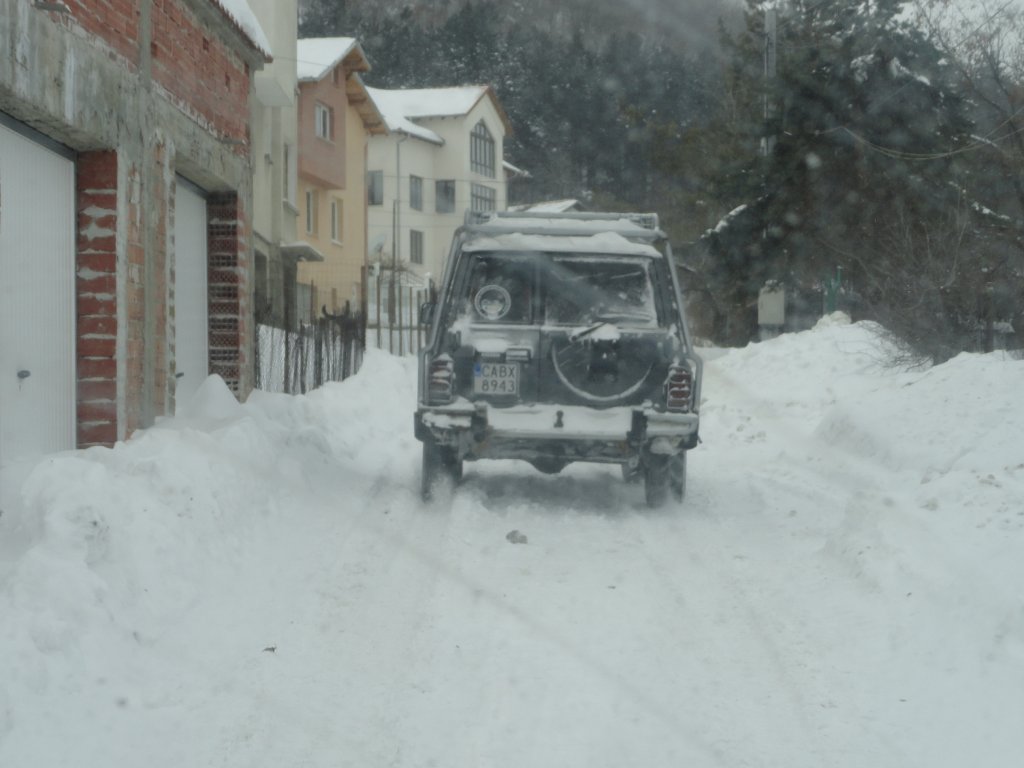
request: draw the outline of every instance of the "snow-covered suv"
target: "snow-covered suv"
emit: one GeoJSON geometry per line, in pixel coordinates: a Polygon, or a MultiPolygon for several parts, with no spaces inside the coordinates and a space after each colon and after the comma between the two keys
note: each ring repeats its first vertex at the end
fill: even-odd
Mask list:
{"type": "Polygon", "coordinates": [[[621,464],[625,479],[643,478],[648,505],[657,506],[685,494],[686,451],[697,445],[702,364],[691,343],[671,251],[655,214],[577,213],[573,214],[468,213],[466,223],[456,234],[436,302],[420,308],[432,329],[420,356],[415,436],[423,442],[422,493],[428,499],[439,478],[462,479],[463,461],[489,458],[526,460],[542,472],[555,473],[574,461],[621,464]]]}

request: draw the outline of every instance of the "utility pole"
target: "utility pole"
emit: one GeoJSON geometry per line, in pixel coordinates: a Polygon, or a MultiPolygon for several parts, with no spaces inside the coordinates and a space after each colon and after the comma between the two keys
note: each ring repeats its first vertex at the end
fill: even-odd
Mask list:
{"type": "Polygon", "coordinates": [[[770,155],[774,147],[775,139],[770,123],[773,113],[770,97],[771,88],[776,74],[777,42],[777,10],[773,7],[765,8],[764,25],[764,84],[763,107],[764,133],[761,142],[762,155],[766,157],[770,155]]]}

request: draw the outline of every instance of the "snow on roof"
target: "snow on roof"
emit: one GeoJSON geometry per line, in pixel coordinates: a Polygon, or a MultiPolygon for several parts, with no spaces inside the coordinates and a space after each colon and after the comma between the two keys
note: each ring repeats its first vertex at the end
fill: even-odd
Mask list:
{"type": "Polygon", "coordinates": [[[531,175],[528,171],[519,168],[506,160],[503,160],[502,165],[504,170],[513,176],[517,176],[529,178],[531,175]]]}
{"type": "Polygon", "coordinates": [[[248,4],[247,0],[213,0],[214,4],[218,6],[224,13],[239,29],[256,49],[265,55],[269,61],[272,57],[272,51],[268,39],[254,13],[248,4]]]}
{"type": "Polygon", "coordinates": [[[479,101],[487,95],[491,96],[507,133],[512,132],[507,117],[492,89],[484,85],[437,88],[392,90],[366,88],[380,111],[385,117],[391,130],[403,132],[441,145],[444,141],[434,132],[415,122],[423,119],[464,116],[469,113],[479,101]]]}
{"type": "Polygon", "coordinates": [[[332,37],[328,38],[306,38],[297,40],[297,77],[300,82],[318,81],[327,75],[332,70],[352,51],[357,51],[364,62],[366,58],[356,39],[348,37],[332,37]]]}
{"type": "Polygon", "coordinates": [[[467,114],[486,93],[488,88],[482,85],[456,87],[395,90],[388,91],[372,89],[375,93],[385,94],[387,98],[403,116],[413,119],[459,116],[467,114]]]}
{"type": "Polygon", "coordinates": [[[390,131],[399,132],[422,139],[426,141],[440,145],[444,145],[444,140],[435,132],[412,121],[405,111],[406,103],[403,97],[408,91],[392,90],[385,90],[367,87],[367,92],[379,111],[383,116],[390,131]]]}

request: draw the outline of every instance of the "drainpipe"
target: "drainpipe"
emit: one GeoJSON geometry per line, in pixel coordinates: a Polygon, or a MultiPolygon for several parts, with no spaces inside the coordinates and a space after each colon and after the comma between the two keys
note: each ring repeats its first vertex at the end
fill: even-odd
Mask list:
{"type": "Polygon", "coordinates": [[[401,169],[400,152],[402,143],[407,139],[409,135],[402,133],[396,144],[396,184],[395,197],[393,203],[393,252],[392,275],[389,294],[389,351],[393,351],[393,331],[395,324],[395,316],[397,301],[397,288],[396,284],[398,272],[398,266],[400,251],[400,223],[401,169]]]}

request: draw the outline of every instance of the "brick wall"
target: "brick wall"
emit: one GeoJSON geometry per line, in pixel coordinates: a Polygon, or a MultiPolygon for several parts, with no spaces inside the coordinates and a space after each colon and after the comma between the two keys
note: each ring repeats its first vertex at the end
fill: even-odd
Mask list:
{"type": "Polygon", "coordinates": [[[84,153],[79,155],[76,173],[77,251],[76,265],[77,321],[77,440],[80,447],[113,443],[118,437],[117,410],[117,365],[116,358],[117,326],[116,253],[118,160],[116,150],[84,153]]]}
{"type": "MultiPolygon", "coordinates": [[[[221,134],[236,139],[246,138],[248,130],[248,94],[250,79],[249,67],[235,51],[199,20],[186,0],[152,0],[148,50],[139,51],[143,37],[141,0],[66,0],[71,13],[61,15],[61,23],[71,27],[76,26],[103,42],[124,60],[129,69],[135,71],[142,67],[142,56],[149,60],[153,80],[179,101],[178,105],[221,134]]],[[[221,13],[211,0],[207,0],[215,13],[221,13]]]]}
{"type": "MultiPolygon", "coordinates": [[[[174,355],[173,195],[176,172],[205,179],[207,188],[236,190],[214,194],[208,201],[209,371],[221,375],[234,392],[244,397],[252,386],[251,351],[254,330],[249,297],[251,236],[248,214],[251,198],[248,154],[250,69],[254,53],[212,0],[66,0],[71,13],[47,15],[77,50],[76,67],[40,75],[40,87],[54,88],[53,104],[72,103],[62,88],[87,100],[96,64],[112,61],[129,76],[118,83],[124,97],[108,119],[122,130],[96,137],[93,123],[68,124],[79,151],[76,170],[76,273],[77,441],[79,446],[110,445],[172,410],[175,382],[173,375],[174,355]],[[152,88],[141,87],[146,82],[135,74],[149,70],[152,88]]],[[[68,115],[56,112],[50,119],[60,127],[68,115]]],[[[43,63],[63,60],[53,55],[43,63]]]]}
{"type": "Polygon", "coordinates": [[[248,96],[250,77],[249,67],[240,56],[199,23],[194,13],[180,0],[154,0],[150,52],[153,79],[208,123],[217,132],[236,139],[248,138],[248,96]]]}
{"type": "Polygon", "coordinates": [[[138,68],[141,11],[138,0],[63,0],[71,12],[61,16],[62,22],[68,26],[77,25],[93,36],[102,40],[129,63],[132,69],[138,68]]]}

